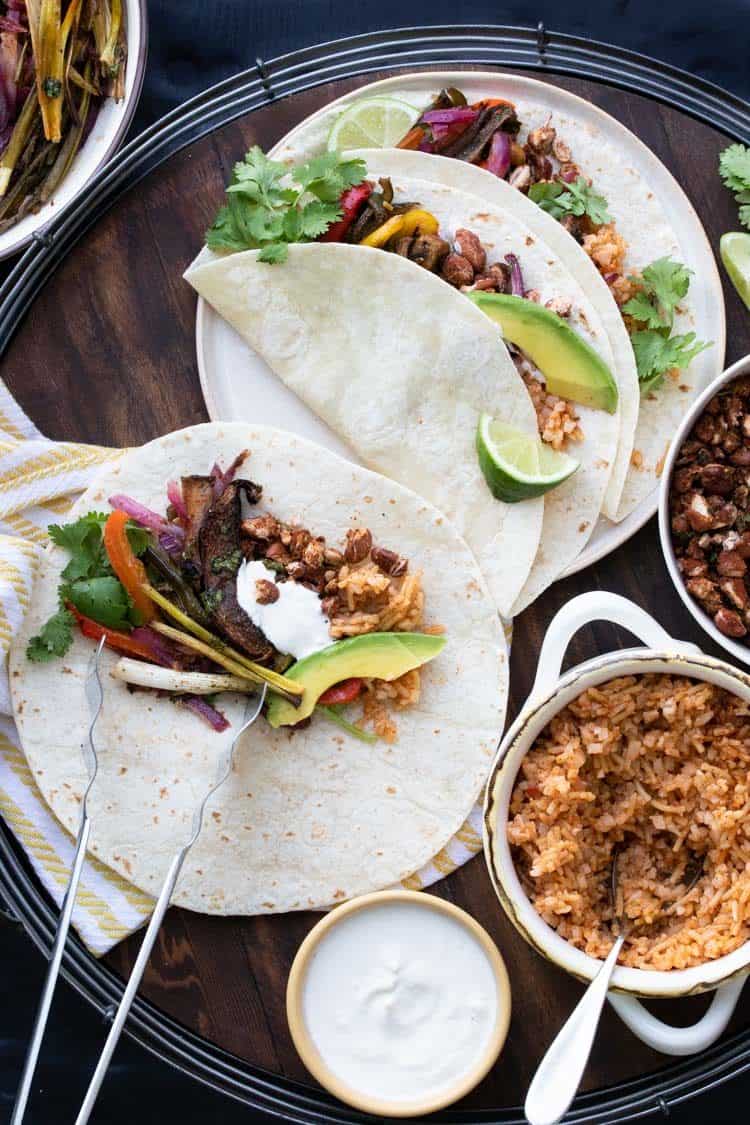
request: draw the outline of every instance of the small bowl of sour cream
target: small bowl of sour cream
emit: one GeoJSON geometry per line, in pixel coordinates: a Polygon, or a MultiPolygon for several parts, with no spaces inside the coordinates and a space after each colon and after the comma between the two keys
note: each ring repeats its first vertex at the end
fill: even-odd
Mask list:
{"type": "Polygon", "coordinates": [[[507,1036],[511,1007],[510,987],[504,962],[492,939],[473,918],[449,902],[417,892],[394,890],[366,895],[334,909],[315,926],[300,947],[292,967],[287,988],[287,1015],[294,1044],[307,1069],[327,1090],[346,1103],[374,1115],[396,1117],[421,1116],[439,1110],[468,1094],[485,1076],[496,1061],[507,1036]]]}

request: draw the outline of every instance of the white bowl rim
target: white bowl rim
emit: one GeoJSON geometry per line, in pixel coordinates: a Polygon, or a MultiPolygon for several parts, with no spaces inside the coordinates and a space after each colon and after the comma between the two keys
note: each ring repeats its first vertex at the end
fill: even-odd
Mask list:
{"type": "Polygon", "coordinates": [[[106,135],[99,143],[100,152],[93,158],[90,169],[70,193],[64,191],[64,186],[75,173],[76,164],[93,137],[89,137],[58,187],[56,194],[35,213],[27,215],[19,222],[0,234],[0,260],[16,255],[36,239],[45,236],[51,226],[83,192],[94,177],[107,163],[120,146],[130,126],[139,102],[145,74],[148,49],[148,31],[147,0],[124,0],[128,32],[128,69],[127,80],[130,85],[120,103],[116,103],[117,115],[107,124],[106,135]]]}
{"type": "Polygon", "coordinates": [[[663,555],[671,579],[680,598],[695,620],[710,637],[740,662],[750,666],[750,644],[743,644],[722,634],[710,617],[689,594],[679,569],[672,544],[669,511],[670,485],[676,460],[687,436],[698,418],[708,404],[723,387],[743,375],[750,375],[750,353],[734,363],[710,384],[693,403],[681,422],[671,442],[665,462],[659,489],[658,516],[659,533],[663,555]]]}
{"type": "MultiPolygon", "coordinates": [[[[530,699],[502,740],[490,774],[484,805],[484,843],[485,857],[493,886],[507,915],[525,939],[545,957],[582,981],[591,981],[603,963],[573,946],[542,919],[527,897],[516,872],[505,832],[496,831],[498,822],[506,823],[508,803],[521,762],[540,730],[568,703],[589,685],[600,684],[622,675],[658,671],[706,680],[705,671],[716,673],[729,690],[750,702],[750,675],[722,660],[702,654],[694,646],[675,640],[671,651],[639,647],[607,653],[587,661],[567,671],[545,695],[530,699]],[[579,683],[583,677],[591,677],[587,684],[579,683]]],[[[619,967],[613,972],[612,987],[614,991],[647,998],[676,998],[712,989],[736,974],[745,973],[750,965],[750,940],[731,953],[689,969],[664,971],[619,967]]]]}

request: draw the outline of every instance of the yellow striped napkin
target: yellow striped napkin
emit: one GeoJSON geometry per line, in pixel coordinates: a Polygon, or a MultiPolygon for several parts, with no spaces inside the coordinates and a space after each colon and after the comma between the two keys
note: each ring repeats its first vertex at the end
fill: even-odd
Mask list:
{"type": "MultiPolygon", "coordinates": [[[[62,901],[74,850],[74,841],[56,820],[39,791],[23,754],[11,712],[7,673],[7,656],[12,636],[19,627],[31,596],[34,576],[48,524],[63,520],[74,499],[84,490],[99,467],[118,454],[113,450],[73,443],[55,443],[43,437],[0,381],[0,811],[26,852],[43,885],[59,905],[62,901]]],[[[87,948],[99,956],[146,922],[154,901],[91,856],[86,861],[72,922],[87,948]]],[[[431,862],[402,883],[409,889],[424,889],[455,870],[482,849],[482,806],[478,803],[463,826],[431,862]]]]}
{"type": "MultiPolygon", "coordinates": [[[[62,520],[74,499],[88,484],[95,471],[114,455],[112,450],[71,443],[53,443],[43,437],[0,382],[0,663],[0,812],[23,847],[46,890],[59,905],[65,890],[75,845],[44,802],[22,752],[11,712],[7,673],[7,655],[12,635],[19,627],[31,596],[39,551],[46,538],[47,525],[62,520]]],[[[87,858],[73,915],[73,925],[88,948],[99,956],[143,924],[151,913],[152,901],[94,858],[87,858]]]]}

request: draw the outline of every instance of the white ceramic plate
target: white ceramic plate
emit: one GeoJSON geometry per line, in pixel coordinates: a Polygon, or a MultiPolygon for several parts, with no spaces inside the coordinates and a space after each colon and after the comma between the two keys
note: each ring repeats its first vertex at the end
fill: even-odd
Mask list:
{"type": "MultiPolygon", "coordinates": [[[[693,270],[692,288],[698,338],[713,341],[713,346],[696,359],[690,370],[702,388],[720,374],[724,365],[726,333],[724,301],[718,270],[707,236],[693,207],[677,181],[650,149],[615,119],[597,107],[560,88],[518,75],[469,72],[432,72],[435,89],[457,84],[470,97],[487,89],[488,77],[515,100],[543,99],[552,112],[576,117],[584,125],[602,131],[616,144],[622,160],[641,174],[670,216],[671,225],[681,249],[681,260],[693,270]]],[[[339,438],[275,377],[269,368],[203,300],[199,298],[196,319],[197,357],[202,389],[210,417],[214,420],[242,420],[279,426],[316,441],[354,461],[359,460],[339,438]]],[[[587,546],[566,573],[572,574],[602,559],[634,535],[657,511],[658,493],[658,488],[618,525],[601,517],[587,546]]],[[[354,92],[322,108],[304,124],[319,122],[322,141],[327,135],[329,124],[325,119],[358,98],[376,93],[395,92],[408,96],[410,89],[424,90],[425,72],[393,77],[354,92]]],[[[274,148],[283,148],[285,137],[274,148]]]]}
{"type": "Polygon", "coordinates": [[[128,52],[126,74],[125,96],[118,104],[109,98],[101,107],[93,129],[52,198],[37,213],[28,215],[0,235],[0,259],[4,259],[25,247],[35,233],[42,231],[81,191],[93,176],[115,151],[123,139],[136,108],[140,93],[145,69],[147,36],[145,9],[145,0],[125,0],[124,6],[126,23],[128,52]]]}

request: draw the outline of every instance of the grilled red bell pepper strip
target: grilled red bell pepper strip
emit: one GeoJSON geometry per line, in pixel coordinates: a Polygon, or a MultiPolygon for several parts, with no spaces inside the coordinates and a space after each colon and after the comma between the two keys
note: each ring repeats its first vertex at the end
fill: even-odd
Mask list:
{"type": "Polygon", "coordinates": [[[360,678],[350,678],[339,683],[326,690],[318,699],[318,705],[327,706],[333,706],[346,704],[351,702],[356,699],[362,690],[363,682],[360,678]]]}
{"type": "Polygon", "coordinates": [[[333,223],[324,234],[319,237],[318,241],[327,242],[338,242],[343,241],[351,225],[357,218],[362,207],[374,189],[374,184],[366,180],[344,191],[340,197],[339,204],[342,211],[342,218],[333,223]]]}
{"type": "Polygon", "coordinates": [[[152,650],[125,633],[110,629],[81,614],[71,602],[66,602],[66,607],[75,617],[83,635],[98,642],[103,636],[107,645],[115,650],[153,663],[154,658],[152,650]]]}
{"type": "Polygon", "coordinates": [[[145,623],[153,620],[155,613],[154,603],[145,591],[148,581],[144,565],[133,553],[127,535],[127,525],[130,518],[126,512],[116,508],[108,518],[104,526],[103,539],[108,558],[115,574],[122,584],[145,623]]]}

